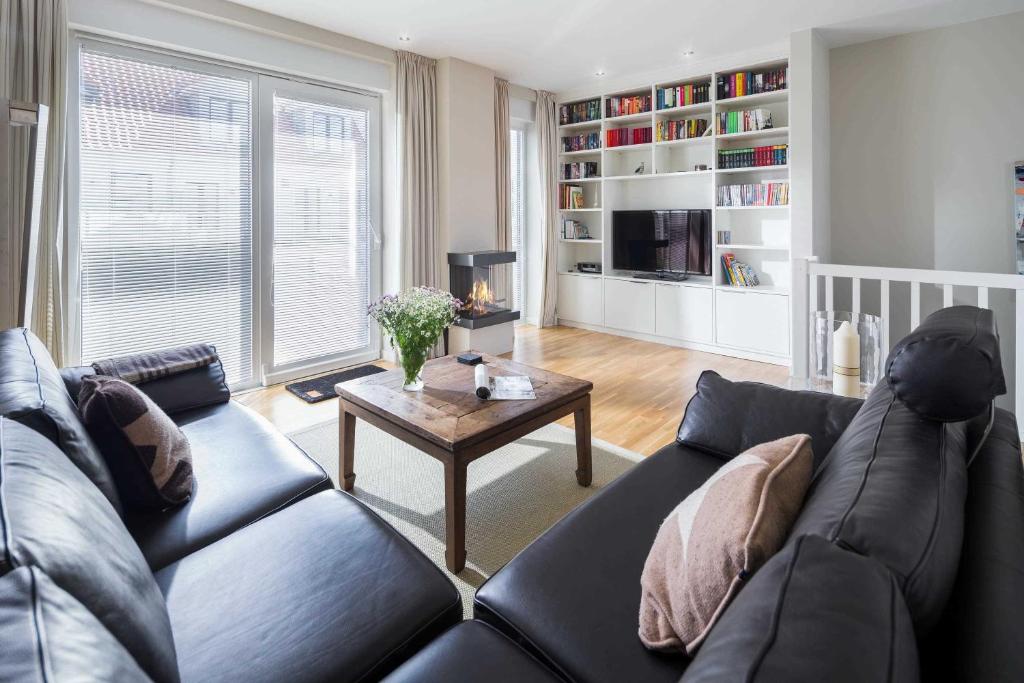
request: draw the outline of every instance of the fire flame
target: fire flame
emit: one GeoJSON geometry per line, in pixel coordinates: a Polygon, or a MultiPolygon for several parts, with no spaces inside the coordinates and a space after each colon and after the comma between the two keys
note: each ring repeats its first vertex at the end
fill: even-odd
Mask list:
{"type": "Polygon", "coordinates": [[[487,305],[494,303],[495,298],[486,281],[478,279],[474,280],[472,289],[466,300],[465,309],[473,315],[482,315],[488,312],[487,305]]]}

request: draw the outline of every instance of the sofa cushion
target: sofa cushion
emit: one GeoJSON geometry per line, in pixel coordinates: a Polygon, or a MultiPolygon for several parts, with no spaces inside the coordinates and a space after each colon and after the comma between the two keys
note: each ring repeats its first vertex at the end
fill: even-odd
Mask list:
{"type": "Polygon", "coordinates": [[[492,627],[481,621],[463,621],[434,640],[385,679],[386,683],[474,683],[484,681],[488,683],[559,683],[560,679],[529,654],[492,627]]]}
{"type": "Polygon", "coordinates": [[[90,611],[116,637],[149,676],[158,681],[178,681],[174,644],[165,604],[150,569],[120,519],[97,488],[48,439],[21,424],[0,417],[0,508],[3,533],[0,537],[0,554],[6,570],[29,566],[37,567],[90,611]]]}
{"type": "Polygon", "coordinates": [[[890,352],[886,364],[886,375],[897,398],[913,411],[925,418],[942,421],[960,421],[969,419],[984,411],[997,396],[1006,393],[995,315],[989,310],[967,305],[941,309],[930,315],[913,331],[897,343],[890,352]]]}
{"type": "Polygon", "coordinates": [[[748,584],[721,618],[683,677],[681,683],[819,681],[859,683],[865,681],[918,682],[918,656],[911,619],[892,574],[875,561],[844,550],[819,537],[803,536],[769,561],[748,584]]]}
{"type": "Polygon", "coordinates": [[[447,577],[408,541],[356,499],[340,491],[329,491],[304,499],[214,543],[157,572],[156,578],[164,592],[174,632],[183,681],[255,682],[262,681],[342,681],[375,680],[395,667],[421,646],[461,619],[461,597],[447,577]]]}
{"type": "Polygon", "coordinates": [[[115,681],[129,683],[150,681],[129,653],[84,606],[56,585],[36,567],[21,567],[0,578],[0,665],[0,678],[6,681],[115,681]]]}
{"type": "Polygon", "coordinates": [[[104,456],[117,484],[119,496],[126,507],[161,510],[184,502],[190,497],[193,481],[189,443],[179,428],[153,401],[131,384],[113,377],[95,376],[85,378],[79,398],[80,412],[90,432],[104,449],[104,456]]]}
{"type": "Polygon", "coordinates": [[[697,488],[724,463],[718,457],[673,444],[648,457],[553,526],[480,587],[474,603],[476,616],[497,627],[568,680],[607,681],[677,681],[689,660],[683,655],[647,651],[637,636],[637,620],[640,602],[640,579],[646,557],[662,522],[680,500],[697,488]]]}
{"type": "Polygon", "coordinates": [[[1024,607],[1024,475],[1017,422],[1011,413],[998,409],[990,433],[968,470],[968,491],[966,504],[964,541],[955,586],[943,618],[923,650],[924,679],[956,681],[1024,681],[1024,630],[1019,626],[1024,607]]]}
{"type": "Polygon", "coordinates": [[[962,542],[964,506],[967,484],[966,461],[966,432],[964,423],[943,423],[926,420],[897,400],[883,379],[875,389],[816,474],[803,509],[793,528],[792,535],[815,534],[882,563],[894,573],[905,596],[919,634],[923,636],[939,618],[955,580],[962,542]]]}
{"type": "Polygon", "coordinates": [[[703,372],[698,379],[694,396],[689,401],[677,433],[677,441],[684,445],[728,459],[759,444],[792,434],[805,433],[810,435],[815,467],[819,464],[851,421],[864,401],[859,399],[840,397],[813,391],[794,391],[755,382],[732,382],[709,370],[703,372]]]}
{"type": "MultiPolygon", "coordinates": [[[[138,388],[148,396],[169,415],[227,402],[231,396],[222,362],[219,358],[214,362],[205,366],[138,384],[138,388]]],[[[96,374],[92,366],[78,366],[60,369],[69,394],[76,400],[83,378],[96,374]]]]}
{"type": "Polygon", "coordinates": [[[6,416],[30,427],[45,436],[59,447],[120,513],[121,508],[112,476],[101,454],[80,419],[75,401],[68,394],[61,376],[42,342],[25,328],[14,328],[0,331],[0,416],[6,416]]]}
{"type": "Polygon", "coordinates": [[[152,568],[160,568],[298,499],[333,487],[324,470],[264,419],[239,403],[231,402],[177,414],[174,419],[190,442],[195,483],[189,500],[182,505],[163,512],[128,514],[126,522],[152,568]]]}
{"type": "Polygon", "coordinates": [[[800,508],[811,477],[812,457],[808,435],[794,435],[753,447],[726,463],[672,511],[661,525],[641,575],[642,596],[640,605],[639,638],[651,649],[695,651],[745,580],[781,547],[800,508]]]}

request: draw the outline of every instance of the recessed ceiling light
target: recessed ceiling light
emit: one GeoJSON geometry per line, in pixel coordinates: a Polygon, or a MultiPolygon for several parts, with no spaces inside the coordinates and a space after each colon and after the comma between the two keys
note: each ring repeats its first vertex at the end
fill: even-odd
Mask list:
{"type": "Polygon", "coordinates": [[[686,57],[691,57],[695,54],[694,50],[691,49],[683,51],[683,56],[686,57]]]}
{"type": "Polygon", "coordinates": [[[603,77],[606,73],[603,69],[599,69],[595,72],[595,76],[599,77],[603,77]]]}
{"type": "Polygon", "coordinates": [[[407,34],[401,34],[398,38],[399,42],[407,43],[411,41],[411,37],[407,34]]]}

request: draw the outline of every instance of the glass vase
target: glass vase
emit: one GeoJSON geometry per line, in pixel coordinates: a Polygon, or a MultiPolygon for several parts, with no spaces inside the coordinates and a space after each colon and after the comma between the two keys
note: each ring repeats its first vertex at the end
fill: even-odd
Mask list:
{"type": "Polygon", "coordinates": [[[421,373],[425,363],[428,349],[400,349],[400,362],[404,375],[404,382],[403,389],[407,391],[421,391],[424,386],[421,373]]]}
{"type": "Polygon", "coordinates": [[[884,359],[881,346],[881,318],[873,315],[843,311],[817,311],[812,314],[810,330],[810,372],[811,388],[821,391],[831,392],[833,375],[833,335],[843,322],[849,322],[856,332],[859,338],[860,360],[860,381],[861,395],[865,397],[884,374],[884,359]]]}

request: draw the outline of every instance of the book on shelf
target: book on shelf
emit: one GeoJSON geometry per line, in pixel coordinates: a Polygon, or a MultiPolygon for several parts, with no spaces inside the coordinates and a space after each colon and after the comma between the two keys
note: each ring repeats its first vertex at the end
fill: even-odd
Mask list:
{"type": "Polygon", "coordinates": [[[597,131],[594,132],[568,136],[563,136],[561,139],[562,152],[570,152],[592,150],[596,150],[600,149],[600,133],[597,131]]]}
{"type": "Polygon", "coordinates": [[[708,129],[708,120],[701,118],[676,120],[657,121],[655,127],[655,140],[659,141],[668,141],[684,139],[696,138],[704,136],[708,129]]]}
{"type": "Polygon", "coordinates": [[[717,187],[717,205],[721,207],[767,206],[785,206],[789,204],[789,182],[764,182],[753,184],[745,184],[725,185],[717,187]]]}
{"type": "Polygon", "coordinates": [[[717,98],[720,100],[749,95],[784,90],[788,87],[788,65],[774,69],[758,71],[744,71],[719,75],[717,79],[717,98]]]}
{"type": "Polygon", "coordinates": [[[586,101],[560,105],[559,110],[559,121],[560,125],[597,121],[601,119],[600,104],[600,97],[586,101]]]}
{"type": "Polygon", "coordinates": [[[768,145],[755,147],[718,150],[718,168],[724,170],[738,168],[778,166],[784,165],[788,162],[788,144],[768,145]]]}
{"type": "Polygon", "coordinates": [[[722,266],[726,281],[730,286],[753,287],[760,285],[759,277],[754,269],[747,264],[737,260],[734,254],[730,253],[726,253],[721,256],[722,266]]]}
{"type": "Polygon", "coordinates": [[[580,209],[584,208],[584,201],[583,188],[578,185],[562,185],[560,188],[560,209],[580,209]]]}
{"type": "Polygon", "coordinates": [[[651,95],[634,95],[632,96],[612,96],[607,98],[606,103],[606,117],[614,117],[651,112],[651,95]]]}
{"type": "Polygon", "coordinates": [[[656,108],[659,110],[709,102],[710,93],[710,82],[704,83],[689,84],[656,88],[656,108]]]}
{"type": "Polygon", "coordinates": [[[589,233],[588,227],[584,224],[578,221],[570,219],[562,219],[561,232],[561,238],[566,239],[581,240],[592,239],[589,233]]]}
{"type": "Polygon", "coordinates": [[[560,165],[560,180],[575,180],[599,177],[598,166],[598,162],[594,161],[579,162],[565,163],[560,165]]]}
{"type": "Polygon", "coordinates": [[[644,127],[632,128],[626,127],[606,130],[606,147],[615,147],[648,143],[652,142],[652,130],[650,126],[644,127]]]}
{"type": "Polygon", "coordinates": [[[731,244],[731,231],[725,230],[727,231],[718,231],[718,238],[717,242],[722,245],[731,244]]]}
{"type": "Polygon", "coordinates": [[[771,111],[759,107],[759,109],[719,112],[717,130],[718,134],[726,134],[764,130],[773,128],[771,111]]]}

